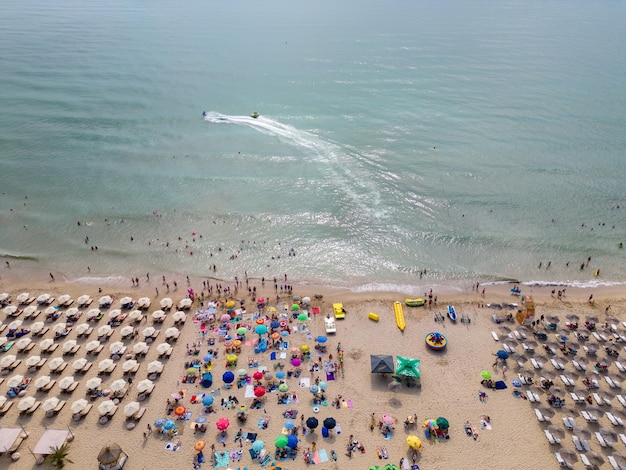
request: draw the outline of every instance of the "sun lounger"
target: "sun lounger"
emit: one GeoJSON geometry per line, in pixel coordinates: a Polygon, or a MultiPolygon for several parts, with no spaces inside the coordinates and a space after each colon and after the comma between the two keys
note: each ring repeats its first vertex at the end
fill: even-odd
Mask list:
{"type": "Polygon", "coordinates": [[[606,412],[605,414],[613,426],[623,426],[624,424],[621,418],[618,417],[609,412],[606,412]]]}
{"type": "Polygon", "coordinates": [[[53,410],[51,410],[51,414],[54,415],[58,414],[63,408],[66,404],[66,400],[61,400],[53,410]]]}
{"type": "Polygon", "coordinates": [[[555,452],[555,456],[559,465],[563,467],[572,468],[571,464],[570,464],[564,460],[559,452],[555,452]]]}
{"type": "Polygon", "coordinates": [[[595,402],[600,406],[604,405],[604,400],[600,397],[598,393],[593,393],[592,396],[595,402]]]}
{"type": "Polygon", "coordinates": [[[626,435],[622,433],[618,435],[619,440],[623,443],[624,446],[626,446],[626,435]]]}
{"type": "Polygon", "coordinates": [[[602,435],[598,432],[594,432],[595,436],[600,445],[605,448],[608,447],[612,447],[608,444],[610,443],[604,439],[602,435]]]}
{"type": "Polygon", "coordinates": [[[108,418],[112,418],[116,413],[119,408],[119,406],[115,406],[110,412],[104,415],[105,416],[108,418]]]}
{"type": "Polygon", "coordinates": [[[522,343],[522,348],[523,346],[524,351],[529,352],[533,352],[535,348],[531,345],[527,345],[526,343],[522,343]]]}
{"type": "Polygon", "coordinates": [[[573,392],[570,392],[570,395],[575,404],[581,404],[585,403],[586,400],[585,397],[580,396],[573,392]]]}
{"type": "Polygon", "coordinates": [[[46,385],[36,390],[38,392],[45,392],[45,393],[49,392],[56,383],[56,380],[52,380],[46,385]]]}
{"type": "Polygon", "coordinates": [[[170,358],[171,355],[173,351],[173,348],[170,348],[169,350],[164,353],[159,355],[158,357],[161,358],[170,358]]]}
{"type": "Polygon", "coordinates": [[[29,367],[29,371],[39,370],[47,361],[47,358],[42,358],[38,363],[29,367]]]}
{"type": "Polygon", "coordinates": [[[516,330],[513,331],[513,332],[516,339],[522,341],[520,340],[527,339],[527,338],[526,334],[520,332],[516,330]]]}
{"type": "Polygon", "coordinates": [[[593,465],[592,465],[586,455],[581,453],[582,454],[579,454],[581,461],[585,467],[590,469],[593,468],[597,468],[593,465]]]}
{"type": "Polygon", "coordinates": [[[87,354],[92,355],[97,355],[101,352],[104,347],[104,345],[101,345],[96,348],[90,351],[87,351],[87,354]]]}
{"type": "Polygon", "coordinates": [[[620,403],[625,409],[626,407],[626,400],[623,396],[618,394],[616,397],[620,403]]]}
{"type": "Polygon", "coordinates": [[[533,392],[529,391],[526,394],[526,396],[529,402],[534,403],[536,402],[533,392]]]}
{"type": "Polygon", "coordinates": [[[21,411],[20,414],[25,415],[30,415],[34,413],[40,406],[41,405],[41,401],[38,401],[34,403],[32,407],[26,410],[21,411]]]}
{"type": "Polygon", "coordinates": [[[586,370],[586,366],[574,360],[573,359],[572,363],[576,370],[580,371],[584,371],[586,370]]]}
{"type": "Polygon", "coordinates": [[[538,421],[541,422],[549,421],[549,419],[545,416],[542,413],[539,409],[535,408],[534,410],[538,421]]]}
{"type": "Polygon", "coordinates": [[[605,376],[605,380],[609,386],[609,387],[614,388],[619,388],[620,386],[620,384],[608,376],[605,376]]]}
{"type": "Polygon", "coordinates": [[[504,345],[503,343],[503,348],[506,352],[510,354],[514,354],[515,352],[515,351],[514,347],[509,345],[505,343],[504,345]]]}
{"type": "Polygon", "coordinates": [[[137,422],[141,420],[146,411],[146,409],[147,408],[143,407],[139,409],[137,413],[130,417],[129,418],[129,419],[137,422]]]}
{"type": "Polygon", "coordinates": [[[573,380],[566,376],[562,374],[560,377],[561,381],[567,386],[575,386],[575,382],[573,380]]]}
{"type": "Polygon", "coordinates": [[[579,451],[583,451],[583,447],[578,437],[574,435],[572,437],[573,444],[574,442],[575,448],[579,451]]]}
{"type": "Polygon", "coordinates": [[[63,352],[63,355],[75,355],[78,350],[80,349],[80,345],[78,344],[77,344],[69,350],[63,352]]]}
{"type": "Polygon", "coordinates": [[[596,423],[597,421],[597,417],[591,413],[583,410],[583,411],[580,412],[582,417],[584,418],[586,422],[592,423],[596,423]]]}
{"type": "Polygon", "coordinates": [[[561,363],[560,363],[554,359],[550,359],[551,364],[553,365],[555,369],[560,370],[564,370],[564,365],[561,363]]]}
{"type": "Polygon", "coordinates": [[[615,361],[614,363],[618,370],[623,373],[626,373],[626,369],[619,361],[615,361]]]}
{"type": "Polygon", "coordinates": [[[60,365],[60,366],[53,370],[51,368],[50,372],[55,374],[59,374],[63,372],[66,368],[68,364],[67,361],[60,365]]]}
{"type": "Polygon", "coordinates": [[[566,417],[562,418],[563,423],[566,429],[571,430],[574,428],[575,424],[575,422],[573,418],[569,417],[566,417]]]}
{"type": "Polygon", "coordinates": [[[12,407],[14,402],[12,401],[6,401],[0,408],[0,416],[2,416],[12,407]]]}
{"type": "Polygon", "coordinates": [[[60,390],[63,393],[72,393],[78,386],[80,382],[76,381],[72,383],[68,388],[60,390]]]}
{"type": "Polygon", "coordinates": [[[623,466],[622,468],[617,462],[613,456],[607,456],[607,458],[610,464],[614,470],[623,470],[623,466]]]}
{"type": "Polygon", "coordinates": [[[544,433],[549,443],[553,445],[560,444],[560,440],[559,438],[555,438],[550,432],[548,429],[544,430],[544,433]]]}
{"type": "Polygon", "coordinates": [[[59,343],[53,343],[47,349],[43,350],[41,350],[42,353],[51,354],[56,351],[56,350],[59,346],[59,343]]]}
{"type": "Polygon", "coordinates": [[[5,370],[13,371],[14,370],[21,364],[22,360],[21,359],[14,361],[12,364],[5,368],[5,370]]]}
{"type": "Polygon", "coordinates": [[[92,333],[94,329],[93,327],[89,327],[88,329],[81,333],[76,336],[78,337],[87,338],[92,333]]]}
{"type": "Polygon", "coordinates": [[[541,369],[543,368],[543,364],[535,359],[536,358],[531,358],[530,361],[534,368],[537,369],[541,369]]]}
{"type": "Polygon", "coordinates": [[[33,336],[41,337],[45,335],[50,329],[49,327],[45,327],[41,330],[33,333],[33,336]]]}

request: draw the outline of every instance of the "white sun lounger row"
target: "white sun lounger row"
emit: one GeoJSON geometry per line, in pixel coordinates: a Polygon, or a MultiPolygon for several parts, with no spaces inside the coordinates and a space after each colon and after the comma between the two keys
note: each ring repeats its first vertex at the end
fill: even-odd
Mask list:
{"type": "Polygon", "coordinates": [[[550,359],[551,364],[553,365],[555,369],[560,370],[564,370],[565,368],[565,366],[561,363],[557,361],[555,360],[557,359],[550,359]]]}
{"type": "Polygon", "coordinates": [[[541,369],[543,368],[543,364],[535,359],[536,358],[531,358],[530,361],[534,368],[537,369],[541,369]]]}
{"type": "Polygon", "coordinates": [[[614,388],[619,388],[620,386],[619,382],[615,381],[615,380],[610,378],[609,376],[605,376],[605,380],[609,386],[609,387],[614,388]]]}
{"type": "Polygon", "coordinates": [[[526,396],[529,402],[530,401],[532,403],[540,403],[540,396],[536,393],[532,391],[528,390],[526,393],[526,396]]]}
{"type": "Polygon", "coordinates": [[[572,440],[577,450],[582,451],[589,451],[590,447],[588,443],[584,438],[579,438],[578,436],[572,435],[572,440]]]}
{"type": "Polygon", "coordinates": [[[591,413],[583,410],[583,411],[580,412],[582,417],[584,418],[586,422],[593,423],[597,423],[597,417],[591,413]]]}
{"type": "Polygon", "coordinates": [[[595,432],[595,436],[598,441],[602,447],[606,448],[609,447],[613,447],[613,443],[609,440],[604,438],[599,432],[595,432]]]}
{"type": "Polygon", "coordinates": [[[604,405],[611,406],[611,402],[608,399],[600,397],[601,396],[597,393],[593,393],[592,396],[595,402],[600,406],[604,405]]]}
{"type": "Polygon", "coordinates": [[[527,335],[525,333],[514,330],[513,333],[516,339],[521,341],[527,339],[527,335]]]}
{"type": "Polygon", "coordinates": [[[614,363],[618,370],[623,373],[626,373],[626,367],[619,362],[620,361],[615,361],[614,363]]]}
{"type": "Polygon", "coordinates": [[[626,445],[626,435],[622,433],[618,435],[618,436],[620,440],[623,444],[625,447],[626,445]]]}
{"type": "Polygon", "coordinates": [[[585,467],[586,468],[590,469],[595,468],[597,468],[597,466],[593,465],[585,454],[581,453],[582,454],[579,454],[581,461],[585,467]]]}
{"type": "Polygon", "coordinates": [[[625,409],[626,407],[626,400],[623,396],[618,394],[616,397],[620,403],[625,409]]]}
{"type": "Polygon", "coordinates": [[[530,345],[525,344],[527,343],[522,343],[522,348],[523,346],[524,351],[529,352],[534,352],[534,346],[530,345]]]}
{"type": "Polygon", "coordinates": [[[573,430],[573,429],[575,425],[575,420],[571,417],[564,417],[562,419],[564,427],[569,430],[573,430]]]}
{"type": "Polygon", "coordinates": [[[534,410],[537,418],[539,422],[550,422],[550,418],[547,416],[543,415],[541,411],[539,409],[535,408],[534,410]]]}
{"type": "Polygon", "coordinates": [[[586,371],[586,366],[574,360],[572,360],[572,364],[576,370],[581,371],[586,371]]]}
{"type": "Polygon", "coordinates": [[[515,351],[514,347],[509,345],[505,343],[503,344],[503,348],[507,353],[511,354],[515,353],[515,351]]]}
{"type": "Polygon", "coordinates": [[[586,400],[584,396],[580,396],[573,392],[570,392],[570,395],[575,404],[583,404],[587,401],[586,400]]]}
{"type": "Polygon", "coordinates": [[[560,376],[561,381],[567,386],[575,386],[575,381],[568,377],[562,374],[560,376]]]}
{"type": "Polygon", "coordinates": [[[616,416],[609,412],[606,412],[605,414],[613,426],[624,426],[623,420],[620,417],[616,416]]]}
{"type": "Polygon", "coordinates": [[[548,430],[547,429],[543,431],[549,443],[553,445],[560,444],[560,439],[552,435],[552,433],[548,430]]]}
{"type": "Polygon", "coordinates": [[[554,454],[560,466],[569,468],[573,468],[572,465],[564,460],[559,452],[555,452],[555,454],[554,454]]]}
{"type": "Polygon", "coordinates": [[[619,465],[613,456],[607,456],[607,458],[610,464],[614,470],[624,470],[625,467],[619,465]]]}

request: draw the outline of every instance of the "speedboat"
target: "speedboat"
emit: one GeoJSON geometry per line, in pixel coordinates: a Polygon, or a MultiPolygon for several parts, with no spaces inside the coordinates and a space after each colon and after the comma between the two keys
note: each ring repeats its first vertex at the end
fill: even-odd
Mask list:
{"type": "Polygon", "coordinates": [[[250,115],[251,117],[256,119],[257,118],[260,116],[259,112],[256,111],[254,112],[250,115]]]}

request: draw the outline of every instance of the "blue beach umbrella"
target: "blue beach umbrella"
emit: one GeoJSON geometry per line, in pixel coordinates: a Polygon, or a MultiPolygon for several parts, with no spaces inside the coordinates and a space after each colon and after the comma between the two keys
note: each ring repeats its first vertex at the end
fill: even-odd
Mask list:
{"type": "Polygon", "coordinates": [[[255,440],[252,445],[252,450],[256,452],[260,452],[264,447],[264,442],[261,440],[255,440]]]}
{"type": "Polygon", "coordinates": [[[163,426],[163,429],[167,430],[171,430],[172,429],[176,426],[174,421],[168,419],[163,426]]]}
{"type": "Polygon", "coordinates": [[[326,343],[328,338],[326,336],[322,335],[321,335],[316,338],[316,342],[321,343],[326,343]]]}
{"type": "Polygon", "coordinates": [[[284,338],[285,337],[289,336],[289,332],[287,330],[283,330],[280,332],[280,336],[284,338]]]}
{"type": "Polygon", "coordinates": [[[227,384],[229,384],[233,382],[235,377],[233,373],[231,371],[227,371],[223,374],[222,378],[223,382],[227,384]]]}
{"type": "Polygon", "coordinates": [[[285,376],[285,372],[283,371],[277,371],[275,375],[277,379],[283,379],[285,376]]]}
{"type": "Polygon", "coordinates": [[[508,359],[509,355],[506,351],[502,350],[500,350],[496,352],[498,358],[504,360],[508,359]]]}
{"type": "Polygon", "coordinates": [[[320,381],[318,387],[319,385],[319,389],[323,391],[327,389],[328,385],[326,382],[322,381],[320,381]]]}
{"type": "Polygon", "coordinates": [[[268,330],[266,325],[257,325],[255,328],[255,333],[259,334],[260,335],[266,334],[268,330]]]}
{"type": "Polygon", "coordinates": [[[289,435],[287,439],[287,447],[291,448],[292,449],[296,448],[298,444],[298,439],[295,435],[291,434],[293,435],[289,435]]]}
{"type": "Polygon", "coordinates": [[[319,391],[319,386],[314,384],[310,386],[310,392],[313,394],[317,394],[319,391]]]}
{"type": "Polygon", "coordinates": [[[280,323],[277,321],[275,320],[270,323],[270,327],[274,329],[280,327],[280,323]]]}
{"type": "Polygon", "coordinates": [[[202,399],[202,404],[207,407],[212,405],[214,402],[214,397],[211,395],[205,395],[202,399]]]}
{"type": "Polygon", "coordinates": [[[203,361],[206,362],[211,362],[213,358],[213,355],[208,353],[203,357],[203,361]]]}
{"type": "Polygon", "coordinates": [[[285,421],[284,425],[285,429],[289,430],[293,430],[295,427],[295,423],[293,420],[289,419],[285,421]]]}
{"type": "Polygon", "coordinates": [[[213,382],[212,376],[213,375],[209,372],[206,373],[202,375],[201,385],[205,388],[210,388],[213,382]]]}
{"type": "Polygon", "coordinates": [[[154,426],[158,428],[163,427],[166,421],[164,418],[158,418],[156,421],[155,419],[154,426]]]}

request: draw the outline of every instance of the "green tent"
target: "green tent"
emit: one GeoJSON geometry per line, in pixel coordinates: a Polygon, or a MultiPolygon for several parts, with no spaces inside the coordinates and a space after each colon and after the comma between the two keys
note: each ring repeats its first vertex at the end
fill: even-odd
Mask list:
{"type": "Polygon", "coordinates": [[[396,356],[396,375],[416,379],[420,379],[421,376],[420,371],[421,360],[417,359],[408,358],[400,356],[396,356]]]}

